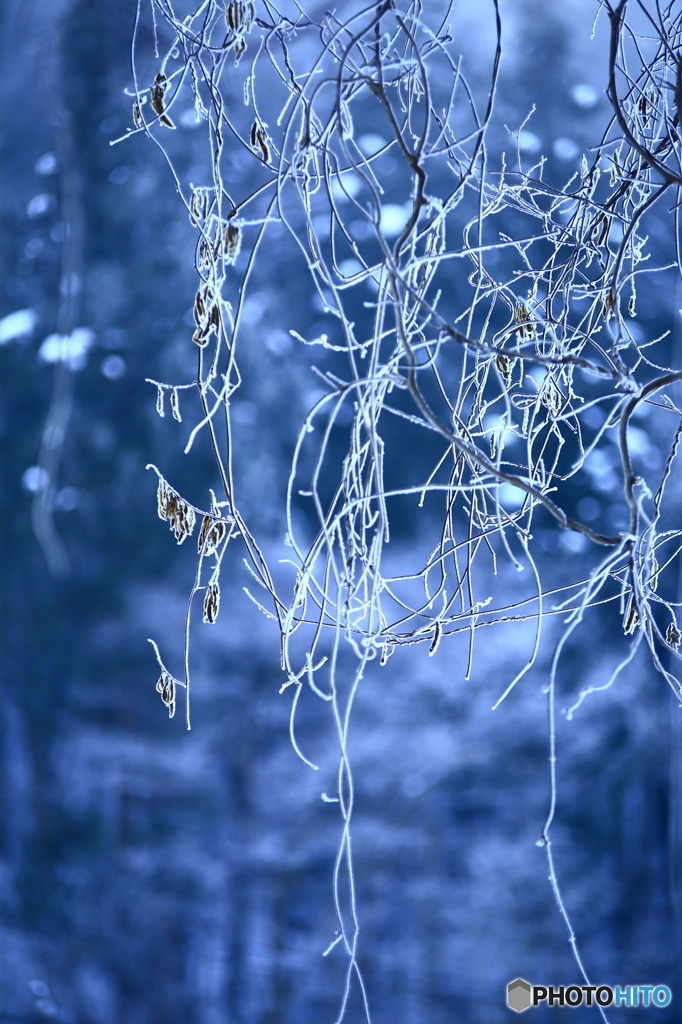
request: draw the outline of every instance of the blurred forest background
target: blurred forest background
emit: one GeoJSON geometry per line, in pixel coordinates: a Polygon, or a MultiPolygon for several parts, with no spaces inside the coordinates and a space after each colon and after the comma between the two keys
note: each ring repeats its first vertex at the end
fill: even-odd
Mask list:
{"type": "MultiPolygon", "coordinates": [[[[346,964],[340,945],[323,959],[336,928],[330,880],[339,834],[338,812],[320,794],[334,791],[335,747],[325,705],[303,700],[298,741],[322,769],[314,774],[294,755],[288,735],[290,692],[281,695],[277,632],[242,593],[249,580],[238,550],[229,553],[218,625],[196,625],[193,732],[167,717],[154,686],[158,674],[147,636],[161,640],[170,660],[181,661],[184,606],[194,562],[156,518],[154,462],[185,492],[204,495],[216,476],[208,444],[183,457],[184,435],[154,412],[156,392],[144,379],[167,380],[192,371],[193,231],[160,155],[141,136],[110,148],[131,123],[130,40],[136,5],[130,0],[2,0],[0,213],[2,226],[0,314],[2,565],[0,747],[0,1022],[54,1019],[70,1024],[314,1024],[336,1019],[346,964]],[[59,479],[50,509],[36,499],[45,465],[59,479]],[[51,337],[80,330],[68,354],[51,337]]],[[[473,680],[464,682],[465,649],[445,643],[431,660],[411,649],[368,671],[357,700],[352,734],[357,800],[354,838],[363,965],[375,1024],[492,1024],[509,1019],[503,987],[518,974],[536,983],[581,983],[547,877],[546,857],[536,844],[547,808],[546,644],[536,667],[494,714],[490,709],[529,649],[529,633],[499,627],[479,643],[473,680]]],[[[671,695],[642,652],[611,690],[591,697],[571,721],[559,721],[559,809],[554,834],[559,875],[588,971],[596,984],[669,984],[674,1002],[655,1019],[671,1023],[682,995],[680,924],[680,724],[671,695]]],[[[242,350],[244,381],[234,411],[241,437],[235,466],[242,513],[269,552],[286,558],[282,513],[287,467],[299,423],[319,394],[310,354],[287,334],[326,330],[323,311],[284,231],[271,233],[244,311],[253,345],[242,350]]],[[[528,155],[546,152],[548,181],[563,184],[609,119],[605,25],[590,39],[594,0],[511,0],[503,5],[505,51],[490,146],[514,159],[516,130],[536,104],[521,141],[528,155]]],[[[624,648],[617,612],[608,605],[568,647],[561,678],[567,694],[606,678],[624,648]]],[[[472,82],[485,89],[494,45],[493,4],[460,0],[451,21],[472,82]]],[[[669,331],[679,357],[679,293],[665,274],[640,299],[638,322],[643,338],[669,331]]],[[[585,520],[621,513],[614,444],[612,465],[602,464],[571,498],[585,520]]],[[[575,536],[562,540],[548,522],[544,551],[559,586],[568,564],[591,557],[575,536]]],[[[173,140],[175,159],[190,171],[199,159],[190,104],[173,140]]],[[[661,263],[673,236],[672,220],[660,209],[649,220],[650,246],[661,263]]],[[[640,450],[652,470],[661,469],[655,422],[636,421],[640,450]]],[[[392,542],[408,551],[420,527],[407,513],[392,542]]],[[[554,1010],[552,1020],[597,1020],[597,1010],[554,1010]]],[[[611,1019],[649,1020],[652,1011],[615,1010],[611,1019]]],[[[238,182],[251,172],[238,151],[230,168],[238,182]]],[[[351,1001],[347,1020],[361,1021],[361,1005],[351,1001]]]]}

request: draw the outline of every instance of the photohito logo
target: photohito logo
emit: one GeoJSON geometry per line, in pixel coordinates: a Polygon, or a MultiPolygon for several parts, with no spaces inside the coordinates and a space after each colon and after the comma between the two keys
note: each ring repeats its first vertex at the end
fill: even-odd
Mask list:
{"type": "Polygon", "coordinates": [[[670,1004],[672,997],[671,989],[664,985],[596,986],[592,985],[550,986],[542,986],[532,985],[520,977],[507,984],[507,1007],[519,1013],[544,1003],[549,1006],[573,1007],[597,1005],[603,1007],[612,1005],[630,1007],[665,1007],[670,1004]]]}

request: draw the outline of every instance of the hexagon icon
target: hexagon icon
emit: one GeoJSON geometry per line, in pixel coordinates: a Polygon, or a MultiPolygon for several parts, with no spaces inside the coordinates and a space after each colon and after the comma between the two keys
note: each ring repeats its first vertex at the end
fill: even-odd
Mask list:
{"type": "Polygon", "coordinates": [[[531,985],[523,979],[519,978],[509,983],[507,987],[507,1006],[516,1012],[523,1012],[531,1006],[531,985]]]}

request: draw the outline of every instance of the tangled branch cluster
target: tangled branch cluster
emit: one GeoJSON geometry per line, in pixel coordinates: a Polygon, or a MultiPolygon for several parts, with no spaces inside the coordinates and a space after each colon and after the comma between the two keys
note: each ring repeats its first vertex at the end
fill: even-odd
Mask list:
{"type": "MultiPolygon", "coordinates": [[[[636,4],[642,27],[637,32],[625,21],[629,0],[599,6],[611,25],[607,92],[614,114],[602,139],[561,189],[548,183],[544,158],[525,168],[519,144],[512,167],[488,141],[501,56],[501,23],[497,0],[490,5],[498,36],[482,108],[454,50],[448,5],[428,13],[419,2],[379,2],[317,17],[300,11],[289,17],[268,0],[222,4],[208,0],[181,14],[166,0],[151,0],[162,56],[148,81],[136,76],[132,134],[143,133],[165,153],[197,236],[195,317],[196,381],[174,385],[156,382],[161,416],[167,389],[178,421],[182,388],[197,388],[204,415],[189,434],[188,452],[200,432],[209,436],[225,496],[205,513],[182,499],[159,474],[159,512],[182,542],[202,515],[197,573],[191,596],[204,592],[204,622],[216,622],[220,566],[228,542],[240,538],[252,573],[267,593],[281,634],[282,666],[295,693],[292,715],[304,683],[332,705],[341,752],[338,797],[344,824],[335,877],[340,936],[360,985],[350,846],[353,782],[346,746],[351,705],[366,666],[406,645],[426,644],[431,655],[449,635],[469,634],[469,674],[477,630],[501,622],[535,620],[536,634],[529,659],[502,697],[536,661],[543,620],[549,613],[565,619],[548,686],[553,717],[555,668],[563,645],[593,605],[615,601],[631,648],[607,686],[642,644],[679,700],[682,690],[670,668],[680,643],[675,601],[658,581],[677,573],[682,533],[672,522],[665,498],[682,431],[673,389],[682,372],[666,365],[667,336],[643,341],[633,326],[638,288],[667,267],[652,266],[644,232],[648,212],[667,201],[678,237],[682,103],[681,17],[671,6],[636,4]],[[231,404],[238,389],[242,312],[259,247],[272,223],[284,224],[301,253],[333,329],[307,342],[345,359],[345,371],[318,370],[326,391],[306,415],[294,450],[287,495],[288,538],[297,575],[290,600],[277,591],[264,555],[240,512],[232,465],[231,404]],[[594,528],[564,511],[566,484],[617,431],[628,529],[594,528]],[[542,581],[534,553],[533,530],[539,514],[593,546],[597,556],[588,575],[563,588],[561,605],[547,604],[558,588],[542,581]],[[190,91],[205,134],[211,184],[197,188],[180,179],[165,146],[178,98],[190,91]],[[406,572],[389,561],[392,508],[413,495],[415,504],[441,510],[429,554],[406,572]],[[646,403],[669,417],[674,432],[661,477],[650,486],[634,470],[628,433],[631,416],[646,403]],[[520,600],[477,598],[475,566],[495,567],[499,557],[532,569],[538,591],[520,600]],[[249,194],[232,194],[225,154],[237,145],[252,156],[253,172],[249,194]],[[356,656],[353,679],[341,688],[337,678],[341,641],[347,641],[356,656]],[[348,447],[338,473],[329,443],[333,430],[344,429],[348,447]],[[387,454],[407,430],[411,440],[386,481],[387,454]],[[317,524],[312,538],[299,526],[301,502],[308,502],[317,524]],[[241,111],[225,101],[237,76],[245,94],[241,111]],[[360,131],[368,111],[385,136],[360,131]],[[390,203],[397,168],[404,202],[390,203]],[[226,272],[242,253],[239,286],[226,272]],[[342,906],[340,877],[345,864],[348,879],[342,906]]],[[[189,687],[189,654],[186,646],[184,683],[163,670],[159,689],[172,714],[176,684],[189,687]]],[[[552,807],[542,834],[559,903],[548,838],[556,792],[552,779],[552,807]]]]}

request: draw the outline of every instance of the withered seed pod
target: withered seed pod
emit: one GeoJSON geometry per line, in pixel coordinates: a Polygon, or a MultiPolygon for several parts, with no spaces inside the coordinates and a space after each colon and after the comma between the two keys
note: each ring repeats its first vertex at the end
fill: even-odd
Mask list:
{"type": "Polygon", "coordinates": [[[197,259],[197,267],[200,273],[210,270],[213,262],[213,255],[211,251],[211,248],[206,238],[202,238],[198,246],[197,259]]]}
{"type": "Polygon", "coordinates": [[[199,552],[201,552],[206,536],[208,530],[212,522],[212,517],[208,515],[204,515],[202,521],[198,537],[197,548],[199,552]]]}
{"type": "Polygon", "coordinates": [[[176,495],[172,493],[167,494],[165,510],[166,512],[166,518],[171,521],[171,526],[176,516],[178,509],[178,500],[176,495]]]}
{"type": "Polygon", "coordinates": [[[157,490],[157,508],[159,517],[163,520],[167,519],[168,488],[165,482],[162,478],[159,478],[157,490]]]}
{"type": "Polygon", "coordinates": [[[205,289],[199,289],[196,294],[194,304],[193,312],[195,323],[199,326],[204,326],[206,319],[205,289]]]}
{"type": "Polygon", "coordinates": [[[213,582],[208,585],[205,593],[203,605],[203,622],[207,624],[214,624],[218,616],[220,603],[220,590],[218,582],[213,582]]]}
{"type": "Polygon", "coordinates": [[[623,622],[623,628],[625,635],[630,635],[634,633],[640,621],[635,602],[631,595],[623,622]]]}
{"type": "Polygon", "coordinates": [[[508,381],[511,374],[511,364],[509,358],[503,354],[497,354],[495,361],[497,368],[505,381],[508,381]]]}
{"type": "Polygon", "coordinates": [[[220,520],[216,520],[209,530],[206,539],[205,550],[207,554],[212,553],[216,550],[225,536],[226,532],[226,524],[220,520]]]}
{"type": "Polygon", "coordinates": [[[183,543],[186,538],[192,533],[195,523],[195,515],[194,511],[183,499],[178,496],[173,496],[174,502],[173,514],[168,516],[170,523],[178,544],[183,543]]]}
{"type": "Polygon", "coordinates": [[[678,651],[682,638],[682,633],[674,622],[671,622],[668,626],[666,632],[666,640],[674,650],[678,651]]]}
{"type": "Polygon", "coordinates": [[[442,633],[442,629],[440,621],[436,620],[434,627],[434,633],[432,641],[429,648],[429,656],[432,656],[437,650],[439,646],[442,633]]]}
{"type": "Polygon", "coordinates": [[[564,397],[560,389],[551,375],[548,374],[543,382],[539,396],[542,403],[548,410],[552,414],[558,414],[563,407],[564,397]]]}
{"type": "Polygon", "coordinates": [[[225,12],[225,17],[227,26],[231,31],[241,33],[250,31],[255,15],[255,8],[253,3],[243,0],[234,0],[226,5],[225,12]]]}
{"type": "Polygon", "coordinates": [[[208,192],[206,188],[197,188],[192,191],[189,205],[190,219],[192,223],[198,226],[199,222],[205,220],[208,210],[208,192]]]}
{"type": "Polygon", "coordinates": [[[167,672],[163,671],[156,684],[156,689],[160,694],[163,702],[169,710],[169,717],[173,718],[175,711],[176,696],[175,689],[175,681],[167,672]]]}
{"type": "Polygon", "coordinates": [[[214,304],[209,311],[208,322],[209,328],[214,328],[218,332],[220,325],[220,311],[218,305],[214,304]]]}
{"type": "Polygon", "coordinates": [[[258,121],[254,121],[251,127],[249,139],[250,147],[254,153],[262,158],[265,163],[270,163],[270,155],[269,140],[264,126],[258,121]]]}
{"type": "Polygon", "coordinates": [[[519,324],[518,333],[521,338],[527,337],[532,338],[534,334],[531,317],[524,303],[517,303],[514,312],[515,321],[519,324]]]}
{"type": "Polygon", "coordinates": [[[164,95],[168,86],[168,80],[164,74],[158,73],[155,77],[154,81],[150,90],[150,100],[153,111],[159,116],[159,122],[166,127],[173,129],[176,127],[166,113],[164,113],[165,109],[164,95]]]}
{"type": "Polygon", "coordinates": [[[225,522],[208,515],[203,518],[198,540],[198,551],[207,556],[214,553],[225,536],[227,528],[225,522]]]}
{"type": "Polygon", "coordinates": [[[165,75],[158,73],[155,77],[150,92],[150,100],[153,111],[158,115],[163,114],[165,108],[164,101],[164,96],[168,83],[165,75]]]}
{"type": "Polygon", "coordinates": [[[223,231],[223,245],[226,261],[229,263],[234,263],[240,250],[241,242],[241,231],[238,225],[233,221],[229,221],[223,231]]]}
{"type": "Polygon", "coordinates": [[[178,543],[182,543],[192,532],[195,524],[195,512],[176,492],[172,491],[166,482],[160,477],[157,492],[157,504],[158,514],[160,518],[168,521],[178,543]]]}

